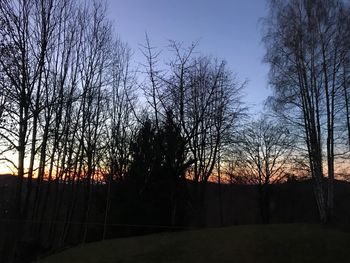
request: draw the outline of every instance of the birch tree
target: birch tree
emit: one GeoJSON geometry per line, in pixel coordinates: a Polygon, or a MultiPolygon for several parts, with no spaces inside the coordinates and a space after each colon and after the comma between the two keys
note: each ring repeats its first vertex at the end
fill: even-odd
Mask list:
{"type": "Polygon", "coordinates": [[[289,120],[296,120],[303,129],[306,148],[308,152],[311,173],[314,183],[314,190],[321,221],[325,222],[332,219],[334,203],[334,192],[333,187],[336,144],[336,125],[339,121],[340,101],[343,101],[342,84],[342,63],[348,50],[341,45],[343,37],[349,34],[346,23],[339,23],[344,17],[341,13],[349,7],[342,1],[310,1],[292,0],[290,1],[271,1],[271,8],[269,16],[266,20],[265,42],[267,47],[266,62],[270,64],[270,80],[274,91],[275,107],[279,112],[291,111],[287,114],[289,120]],[[326,153],[327,189],[325,189],[324,174],[324,149],[326,153]],[[326,145],[325,150],[322,145],[326,145]]]}

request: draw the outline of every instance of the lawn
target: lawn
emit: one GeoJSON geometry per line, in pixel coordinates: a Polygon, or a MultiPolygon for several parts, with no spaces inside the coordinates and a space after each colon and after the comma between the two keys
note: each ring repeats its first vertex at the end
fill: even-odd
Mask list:
{"type": "Polygon", "coordinates": [[[85,262],[108,263],[129,262],[199,262],[203,263],[210,262],[236,262],[241,263],[270,262],[337,262],[350,262],[350,234],[339,231],[319,225],[295,224],[281,224],[279,225],[251,225],[199,230],[171,233],[164,233],[145,236],[110,240],[82,245],[51,256],[41,260],[40,263],[67,262],[85,262]]]}

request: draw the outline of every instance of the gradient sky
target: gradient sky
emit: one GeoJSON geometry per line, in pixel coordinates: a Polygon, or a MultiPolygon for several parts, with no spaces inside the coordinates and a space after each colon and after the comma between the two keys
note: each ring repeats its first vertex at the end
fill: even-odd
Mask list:
{"type": "Polygon", "coordinates": [[[134,60],[140,63],[144,61],[139,49],[141,44],[145,43],[145,32],[149,37],[152,45],[166,51],[169,39],[184,42],[186,47],[193,42],[199,40],[198,51],[205,55],[211,55],[227,61],[230,69],[237,74],[241,81],[248,80],[248,84],[244,92],[244,100],[254,113],[262,110],[262,103],[270,93],[267,87],[267,80],[268,66],[262,63],[265,50],[261,40],[261,26],[259,19],[265,16],[267,11],[265,0],[108,0],[108,14],[114,23],[117,33],[123,41],[127,42],[134,52],[134,60]]]}

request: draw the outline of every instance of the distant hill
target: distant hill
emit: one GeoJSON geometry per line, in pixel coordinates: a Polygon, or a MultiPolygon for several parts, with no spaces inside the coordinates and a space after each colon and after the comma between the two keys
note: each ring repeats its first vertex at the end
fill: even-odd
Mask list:
{"type": "MultiPolygon", "coordinates": [[[[261,223],[259,208],[259,202],[258,189],[256,185],[252,185],[222,184],[221,186],[215,183],[208,182],[206,189],[205,201],[206,207],[205,217],[206,226],[211,227],[221,226],[220,211],[220,190],[222,196],[223,226],[247,224],[256,224],[261,223]]],[[[313,191],[311,180],[304,180],[270,185],[271,201],[270,207],[271,219],[271,223],[318,222],[318,213],[313,191]]],[[[335,222],[344,225],[350,225],[350,182],[335,180],[335,222]]],[[[9,206],[9,197],[13,192],[16,181],[16,177],[11,175],[0,175],[0,219],[9,206]]],[[[196,218],[190,225],[196,225],[196,218]]],[[[192,183],[188,183],[190,189],[192,183]]]]}
{"type": "MultiPolygon", "coordinates": [[[[319,222],[319,218],[311,180],[306,180],[302,181],[294,181],[286,183],[274,184],[270,186],[270,205],[271,223],[319,222]]],[[[257,186],[253,185],[227,185],[221,185],[223,205],[223,211],[224,225],[249,224],[254,224],[261,223],[259,208],[259,199],[257,186]]],[[[346,225],[350,225],[350,183],[345,181],[341,181],[335,180],[335,223],[346,225]]],[[[219,185],[214,183],[210,183],[207,188],[207,194],[206,199],[207,207],[206,220],[208,226],[220,226],[220,210],[219,185]]]]}

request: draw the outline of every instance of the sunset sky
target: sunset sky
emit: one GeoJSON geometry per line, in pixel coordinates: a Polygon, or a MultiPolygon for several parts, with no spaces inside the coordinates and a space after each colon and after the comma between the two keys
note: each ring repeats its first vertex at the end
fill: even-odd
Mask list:
{"type": "Polygon", "coordinates": [[[267,87],[267,78],[268,68],[262,61],[265,51],[264,46],[261,41],[261,24],[258,20],[267,14],[267,7],[265,1],[260,0],[154,0],[108,0],[108,14],[114,23],[115,29],[123,41],[127,42],[134,52],[134,60],[138,63],[142,63],[143,59],[139,46],[145,42],[145,32],[149,35],[152,46],[159,48],[166,54],[168,40],[182,41],[186,47],[194,41],[199,41],[198,50],[207,55],[211,55],[227,61],[231,70],[236,73],[241,81],[248,80],[248,84],[245,90],[245,96],[244,100],[254,113],[262,110],[262,103],[270,93],[267,87]]]}

